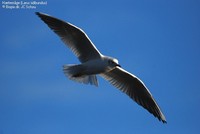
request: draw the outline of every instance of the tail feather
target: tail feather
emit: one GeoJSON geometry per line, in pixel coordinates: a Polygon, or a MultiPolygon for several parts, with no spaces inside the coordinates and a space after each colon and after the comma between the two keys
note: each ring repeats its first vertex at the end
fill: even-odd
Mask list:
{"type": "Polygon", "coordinates": [[[67,77],[70,79],[80,83],[89,84],[93,85],[98,86],[98,82],[96,76],[97,75],[85,75],[82,73],[84,69],[82,65],[64,65],[63,68],[64,73],[66,76],[67,77]]]}

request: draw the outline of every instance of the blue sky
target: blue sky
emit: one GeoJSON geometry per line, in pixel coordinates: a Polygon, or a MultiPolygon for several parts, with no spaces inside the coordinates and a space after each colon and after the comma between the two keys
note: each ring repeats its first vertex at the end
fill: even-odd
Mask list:
{"type": "Polygon", "coordinates": [[[199,133],[200,107],[200,61],[200,1],[196,0],[139,0],[129,0],[111,1],[103,0],[99,1],[87,0],[83,1],[79,0],[47,0],[48,4],[45,6],[37,6],[37,9],[12,9],[14,10],[0,8],[1,25],[0,50],[0,134],[41,134],[45,133],[52,134],[56,133],[63,134],[77,134],[81,133],[90,134],[108,134],[112,133],[119,134],[129,134],[133,133],[142,134],[150,133],[175,134],[199,133]],[[76,83],[67,79],[62,72],[62,65],[72,63],[80,63],[72,53],[59,39],[34,13],[35,11],[43,12],[72,23],[80,27],[85,31],[96,46],[103,54],[116,57],[125,69],[139,77],[147,86],[160,106],[167,119],[168,123],[164,125],[124,94],[100,77],[98,77],[100,84],[98,88],[94,86],[76,83]]]}

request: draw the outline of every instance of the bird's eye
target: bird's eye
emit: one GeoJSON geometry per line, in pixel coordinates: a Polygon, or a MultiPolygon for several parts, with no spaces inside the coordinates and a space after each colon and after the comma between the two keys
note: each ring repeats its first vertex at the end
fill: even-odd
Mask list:
{"type": "Polygon", "coordinates": [[[109,64],[114,64],[114,61],[110,60],[109,61],[108,60],[109,64]]]}

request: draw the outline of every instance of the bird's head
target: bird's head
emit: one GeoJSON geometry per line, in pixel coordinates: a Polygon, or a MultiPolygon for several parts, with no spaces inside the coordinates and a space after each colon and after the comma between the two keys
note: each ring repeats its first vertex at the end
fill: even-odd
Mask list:
{"type": "Polygon", "coordinates": [[[109,68],[114,69],[116,67],[121,67],[117,59],[110,57],[107,58],[107,63],[109,67],[109,68]]]}

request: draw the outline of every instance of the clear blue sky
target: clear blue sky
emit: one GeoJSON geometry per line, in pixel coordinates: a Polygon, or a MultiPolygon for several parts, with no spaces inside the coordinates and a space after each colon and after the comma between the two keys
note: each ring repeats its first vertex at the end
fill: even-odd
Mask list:
{"type": "Polygon", "coordinates": [[[38,6],[37,9],[26,9],[12,10],[0,8],[1,27],[0,46],[0,134],[80,134],[144,134],[148,133],[177,134],[199,133],[200,107],[200,10],[200,0],[126,0],[114,1],[102,0],[98,1],[90,0],[57,0],[56,2],[52,0],[47,0],[48,6],[38,6]],[[33,13],[37,11],[43,12],[72,23],[80,27],[85,31],[96,46],[103,54],[116,57],[124,68],[139,77],[147,86],[160,106],[167,119],[168,124],[163,124],[124,94],[100,77],[98,77],[100,84],[98,88],[94,86],[76,83],[67,79],[62,72],[62,65],[72,63],[80,63],[68,48],[66,48],[56,35],[33,13]]]}

